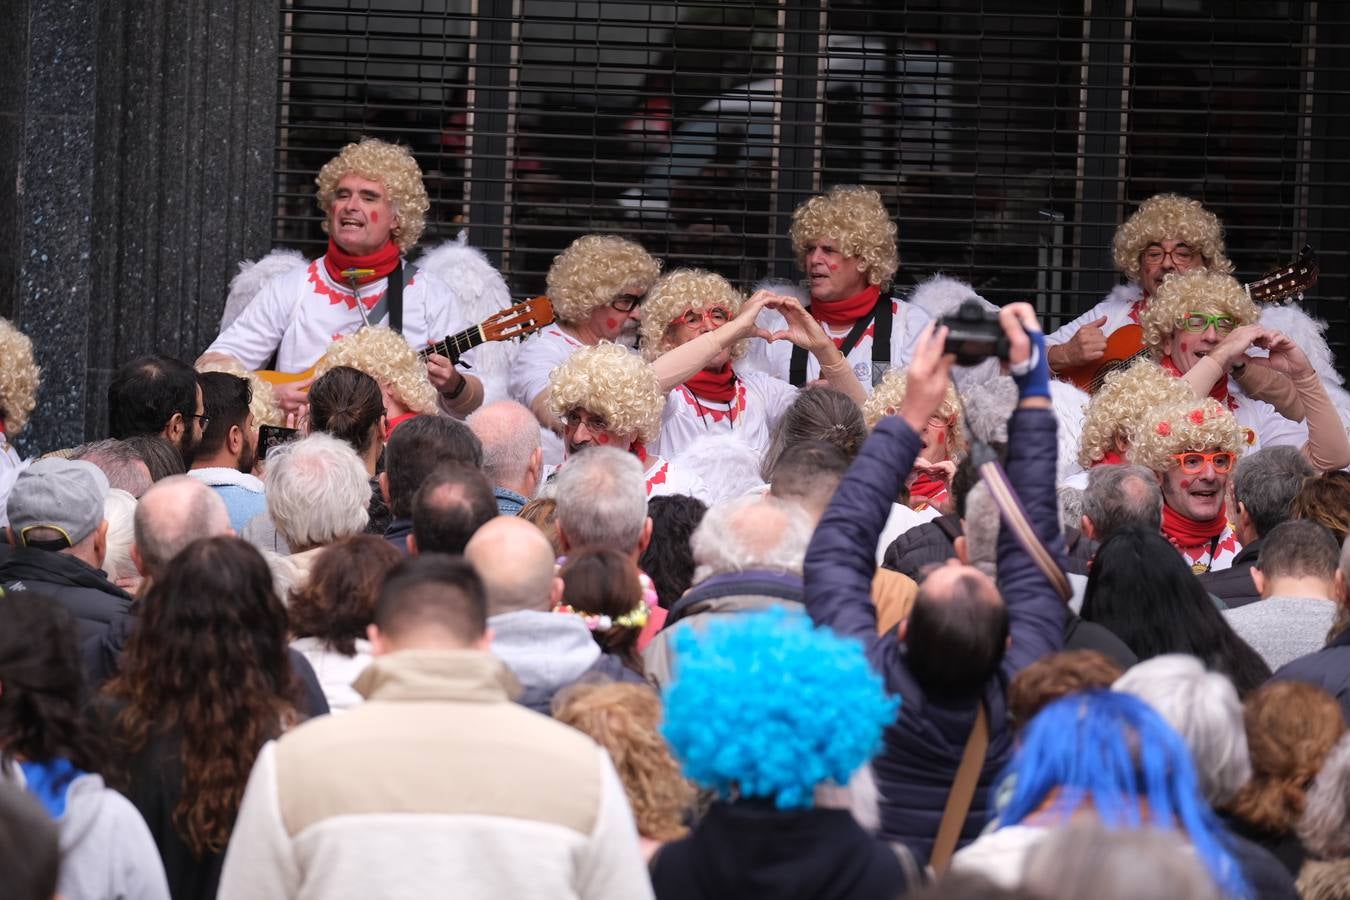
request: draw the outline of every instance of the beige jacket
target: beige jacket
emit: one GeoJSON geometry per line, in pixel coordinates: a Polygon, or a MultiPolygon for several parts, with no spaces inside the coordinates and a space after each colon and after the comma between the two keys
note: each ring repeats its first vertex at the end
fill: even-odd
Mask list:
{"type": "Polygon", "coordinates": [[[606,753],[583,734],[510,702],[514,680],[502,663],[486,652],[468,651],[404,651],[376,658],[354,684],[368,700],[342,716],[314,719],[264,747],[253,769],[227,853],[218,896],[222,900],[463,897],[488,898],[651,898],[652,892],[623,788],[606,753]]]}

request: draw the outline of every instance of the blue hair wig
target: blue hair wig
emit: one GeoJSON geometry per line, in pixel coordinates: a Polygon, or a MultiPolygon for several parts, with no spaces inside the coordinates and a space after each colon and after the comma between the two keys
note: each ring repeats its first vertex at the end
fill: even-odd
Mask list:
{"type": "Polygon", "coordinates": [[[1065,819],[1082,805],[1094,809],[1108,828],[1137,828],[1146,826],[1183,831],[1213,878],[1229,897],[1249,897],[1249,890],[1222,827],[1202,795],[1188,746],[1166,721],[1144,701],[1130,695],[1108,691],[1090,691],[1065,697],[1044,708],[1029,724],[1021,746],[1003,776],[1014,778],[1014,791],[1001,817],[1003,825],[1015,825],[1039,809],[1057,789],[1051,809],[1065,819]]]}
{"type": "Polygon", "coordinates": [[[810,808],[817,785],[828,780],[844,785],[856,770],[880,751],[882,729],[896,720],[900,700],[886,695],[881,678],[872,670],[858,641],[841,638],[826,628],[815,628],[804,613],[777,610],[711,617],[705,628],[681,627],[673,635],[675,678],[666,689],[663,733],[689,778],[724,798],[771,798],[779,809],[810,808]]]}

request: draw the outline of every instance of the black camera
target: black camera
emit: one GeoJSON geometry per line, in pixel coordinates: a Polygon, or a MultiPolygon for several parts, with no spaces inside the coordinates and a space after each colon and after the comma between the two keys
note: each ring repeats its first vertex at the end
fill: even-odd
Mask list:
{"type": "Polygon", "coordinates": [[[1009,358],[1010,343],[1000,324],[996,313],[987,311],[975,298],[963,302],[954,315],[943,317],[938,324],[949,328],[944,347],[944,353],[955,354],[957,365],[972,366],[992,356],[1005,361],[1009,358]]]}

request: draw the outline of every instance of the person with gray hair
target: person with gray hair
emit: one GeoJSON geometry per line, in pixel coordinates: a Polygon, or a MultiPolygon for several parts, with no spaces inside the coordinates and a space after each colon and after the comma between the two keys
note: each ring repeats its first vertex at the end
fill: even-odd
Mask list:
{"type": "Polygon", "coordinates": [[[134,541],[131,551],[132,559],[143,579],[142,590],[148,588],[148,583],[162,575],[170,560],[196,539],[229,534],[231,530],[227,507],[219,495],[203,482],[186,475],[168,477],[156,483],[138,501],[133,521],[134,541]]]}
{"type": "Polygon", "coordinates": [[[802,608],[802,562],[813,531],[813,519],[798,504],[767,495],[742,498],[710,508],[690,539],[696,567],[693,586],[670,608],[666,629],[656,635],[644,652],[644,666],[647,676],[661,685],[671,680],[676,634],[680,629],[703,627],[711,616],[763,610],[775,607],[802,608]]]}
{"type": "Polygon", "coordinates": [[[108,479],[110,488],[124,490],[137,500],[150,488],[153,482],[150,469],[140,452],[126,441],[115,439],[105,439],[83,445],[75,449],[70,458],[90,462],[102,470],[108,479]]]}
{"type": "Polygon", "coordinates": [[[647,496],[642,464],[631,454],[609,447],[592,447],[569,458],[559,471],[555,483],[558,529],[564,550],[586,546],[608,547],[631,555],[636,561],[650,540],[651,524],[646,512],[647,496]]]}
{"type": "Polygon", "coordinates": [[[509,400],[502,400],[487,405],[470,415],[465,422],[481,443],[483,451],[483,472],[493,484],[499,512],[503,515],[515,515],[538,491],[543,465],[543,453],[539,429],[533,412],[522,404],[509,400]]]}
{"type": "Polygon", "coordinates": [[[1029,854],[1020,884],[1039,900],[1154,900],[1165,897],[1174,900],[1223,900],[1223,894],[1191,847],[1177,840],[1176,833],[1152,828],[1108,828],[1097,818],[1089,818],[1056,828],[1029,854]]]}
{"type": "Polygon", "coordinates": [[[291,552],[274,571],[291,589],[307,581],[309,570],[324,547],[342,537],[362,533],[367,523],[370,489],[365,467],[356,451],[347,443],[322,432],[317,432],[273,450],[268,455],[266,488],[268,512],[279,536],[291,552]]]}
{"type": "Polygon", "coordinates": [[[1315,652],[1325,645],[1327,632],[1337,618],[1337,604],[1333,599],[1333,586],[1339,563],[1340,548],[1333,534],[1322,524],[1308,520],[1293,520],[1280,523],[1264,537],[1261,558],[1250,572],[1261,597],[1261,601],[1225,611],[1224,615],[1236,633],[1256,650],[1273,670],[1302,656],[1315,652]]]}
{"type": "Polygon", "coordinates": [[[1337,570],[1333,578],[1332,595],[1337,605],[1337,615],[1323,648],[1287,663],[1274,673],[1273,680],[1298,680],[1319,686],[1337,699],[1346,721],[1350,723],[1350,540],[1341,547],[1337,570]]]}
{"type": "Polygon", "coordinates": [[[1344,900],[1350,893],[1346,888],[1350,883],[1350,733],[1346,733],[1338,742],[1325,760],[1319,773],[1307,793],[1306,806],[1298,827],[1299,837],[1312,858],[1305,862],[1298,876],[1297,886],[1302,900],[1344,900]]]}
{"type": "Polygon", "coordinates": [[[1251,574],[1260,557],[1266,536],[1279,524],[1289,519],[1291,505],[1305,479],[1317,474],[1298,446],[1274,446],[1263,448],[1240,458],[1229,482],[1231,493],[1229,508],[1241,549],[1228,569],[1202,574],[1199,579],[1206,590],[1221,600],[1230,609],[1256,602],[1261,594],[1251,574]]]}
{"type": "Polygon", "coordinates": [[[1085,535],[1101,543],[1123,528],[1136,527],[1157,531],[1161,529],[1163,499],[1156,475],[1147,468],[1137,465],[1098,465],[1088,471],[1087,486],[1083,493],[1082,530],[1085,535]]]}

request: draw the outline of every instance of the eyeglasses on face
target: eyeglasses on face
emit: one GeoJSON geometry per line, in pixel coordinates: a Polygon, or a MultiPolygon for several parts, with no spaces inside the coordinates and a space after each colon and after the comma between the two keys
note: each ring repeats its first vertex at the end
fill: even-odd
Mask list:
{"type": "Polygon", "coordinates": [[[606,418],[595,415],[585,410],[579,408],[567,411],[561,418],[566,427],[575,428],[584,425],[590,433],[609,432],[610,426],[606,418]]]}
{"type": "Polygon", "coordinates": [[[210,421],[209,417],[203,414],[188,414],[188,418],[196,419],[200,420],[202,430],[205,431],[208,427],[210,421]]]}
{"type": "Polygon", "coordinates": [[[1209,453],[1189,452],[1174,454],[1173,458],[1180,468],[1183,474],[1196,475],[1204,471],[1206,465],[1211,465],[1216,473],[1222,474],[1230,472],[1235,464],[1236,454],[1228,451],[1217,451],[1209,453]]]}
{"type": "Polygon", "coordinates": [[[614,310],[621,313],[626,313],[630,312],[642,304],[646,295],[633,296],[628,294],[620,294],[610,301],[609,306],[614,310]]]}
{"type": "Polygon", "coordinates": [[[1209,315],[1198,312],[1192,311],[1185,316],[1179,319],[1178,325],[1186,331],[1194,333],[1203,333],[1212,326],[1218,334],[1223,335],[1229,334],[1236,326],[1236,320],[1230,315],[1225,314],[1215,315],[1209,315]]]}
{"type": "Polygon", "coordinates": [[[690,310],[673,320],[672,325],[684,325],[691,328],[696,328],[706,321],[714,327],[719,327],[732,319],[732,313],[724,307],[717,306],[701,310],[690,310]]]}
{"type": "Polygon", "coordinates": [[[1165,259],[1170,257],[1174,266],[1184,268],[1192,264],[1199,254],[1192,248],[1184,244],[1180,244],[1169,251],[1157,245],[1149,246],[1142,254],[1143,261],[1149,265],[1161,265],[1165,259]]]}

